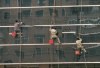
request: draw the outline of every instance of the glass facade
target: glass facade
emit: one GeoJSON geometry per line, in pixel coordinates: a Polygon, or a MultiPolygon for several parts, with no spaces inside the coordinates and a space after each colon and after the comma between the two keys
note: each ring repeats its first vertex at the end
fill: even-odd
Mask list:
{"type": "MultiPolygon", "coordinates": [[[[100,24],[100,4],[100,0],[0,0],[0,26],[14,26],[15,20],[19,20],[17,21],[22,22],[26,25],[49,25],[53,23],[54,24],[100,24]],[[34,7],[36,6],[73,6],[73,7],[68,7],[50,8],[24,8],[6,9],[2,9],[2,7],[34,7]],[[80,7],[75,7],[73,5],[80,5],[80,7]],[[82,5],[87,5],[86,7],[82,7],[82,5]]],[[[22,33],[23,34],[22,38],[19,34],[17,38],[14,38],[8,34],[14,31],[13,27],[6,27],[2,28],[0,27],[0,63],[20,63],[18,62],[27,63],[33,62],[31,63],[40,62],[77,62],[77,57],[76,57],[74,53],[76,46],[74,45],[68,45],[67,47],[67,44],[65,46],[61,45],[60,46],[52,45],[47,46],[41,45],[42,44],[48,43],[50,37],[49,28],[47,27],[25,27],[21,28],[23,29],[22,33]],[[40,44],[40,45],[39,45],[29,46],[31,45],[23,46],[19,45],[11,46],[11,44],[40,44]],[[9,44],[9,46],[1,46],[4,44],[9,44]]],[[[84,25],[82,26],[66,26],[56,27],[59,33],[58,37],[59,36],[62,43],[71,43],[75,43],[76,39],[76,37],[80,36],[83,40],[82,42],[85,43],[99,43],[100,41],[100,25],[84,25]],[[75,34],[64,34],[61,32],[75,32],[75,34]]],[[[85,59],[84,58],[84,53],[78,60],[80,62],[85,62],[85,60],[86,59],[87,62],[100,62],[100,52],[99,54],[100,48],[100,44],[95,44],[93,45],[88,44],[84,45],[88,53],[85,55],[85,59]]],[[[59,68],[55,65],[53,65],[53,68],[59,68]]],[[[63,68],[65,67],[60,67],[63,68]]]]}

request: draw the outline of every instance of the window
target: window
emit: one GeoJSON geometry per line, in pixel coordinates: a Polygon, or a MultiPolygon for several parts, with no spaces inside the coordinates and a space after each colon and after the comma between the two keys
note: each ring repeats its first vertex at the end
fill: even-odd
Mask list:
{"type": "Polygon", "coordinates": [[[5,12],[4,15],[4,19],[9,19],[10,17],[10,13],[9,12],[5,12]]]}
{"type": "Polygon", "coordinates": [[[24,59],[24,52],[20,51],[22,52],[18,51],[15,51],[15,52],[18,58],[19,57],[20,57],[21,54],[21,58],[24,59]]]}
{"type": "Polygon", "coordinates": [[[27,17],[31,16],[31,10],[24,10],[20,13],[19,11],[18,15],[18,19],[22,19],[23,17],[27,17]]]}
{"type": "Polygon", "coordinates": [[[65,16],[65,9],[62,9],[62,16],[65,16]]]}
{"type": "MultiPolygon", "coordinates": [[[[4,37],[4,33],[2,32],[0,32],[0,43],[5,43],[3,41],[4,37]]],[[[1,29],[0,29],[1,31],[3,30],[1,29]]]]}
{"type": "Polygon", "coordinates": [[[31,0],[18,0],[19,4],[19,6],[31,6],[31,0]]]}
{"type": "Polygon", "coordinates": [[[83,7],[82,10],[84,13],[84,14],[88,14],[92,11],[92,7],[83,7]]]}
{"type": "Polygon", "coordinates": [[[100,4],[100,0],[89,0],[89,3],[92,4],[100,4]]]}
{"type": "Polygon", "coordinates": [[[22,13],[18,12],[18,19],[22,19],[22,13]]]}
{"type": "Polygon", "coordinates": [[[77,14],[78,12],[77,8],[71,8],[72,15],[73,14],[77,14]]]}
{"type": "Polygon", "coordinates": [[[83,7],[82,9],[80,8],[71,8],[72,15],[73,14],[78,14],[80,11],[84,14],[89,14],[91,12],[92,8],[93,7],[83,7]]]}
{"type": "Polygon", "coordinates": [[[43,6],[44,5],[44,1],[46,0],[37,0],[39,6],[43,6]]]}
{"type": "Polygon", "coordinates": [[[5,5],[10,5],[10,0],[5,0],[5,5]]]}
{"type": "Polygon", "coordinates": [[[40,68],[38,67],[28,67],[31,68],[40,68]]]}
{"type": "Polygon", "coordinates": [[[49,6],[53,6],[54,4],[54,0],[49,0],[49,6]]]}
{"type": "Polygon", "coordinates": [[[38,17],[42,17],[43,15],[43,10],[38,10],[40,11],[36,11],[36,16],[38,17]]]}
{"type": "Polygon", "coordinates": [[[5,61],[3,62],[5,63],[13,63],[12,60],[7,60],[5,61]]]}
{"type": "Polygon", "coordinates": [[[99,7],[94,6],[93,8],[92,6],[92,12],[98,12],[99,11],[99,7]]]}
{"type": "Polygon", "coordinates": [[[42,52],[41,48],[36,48],[36,55],[41,55],[42,53],[42,52]]]}
{"type": "MultiPolygon", "coordinates": [[[[49,9],[49,13],[51,17],[52,16],[53,10],[54,9],[49,9]]],[[[57,17],[58,15],[58,10],[55,10],[54,12],[57,17]]]]}
{"type": "Polygon", "coordinates": [[[26,28],[22,28],[23,35],[22,40],[23,43],[28,43],[29,36],[28,31],[29,31],[27,27],[26,28]]]}
{"type": "Polygon", "coordinates": [[[29,17],[31,15],[31,11],[29,10],[25,10],[23,11],[22,12],[22,17],[29,17]]]}
{"type": "Polygon", "coordinates": [[[36,43],[43,43],[44,41],[44,37],[46,36],[42,35],[34,35],[36,43]]]}
{"type": "Polygon", "coordinates": [[[16,66],[11,66],[8,65],[4,66],[4,68],[16,68],[16,66]]]}
{"type": "Polygon", "coordinates": [[[56,54],[58,55],[60,59],[63,59],[64,57],[64,51],[60,50],[56,50],[56,54]]]}
{"type": "Polygon", "coordinates": [[[4,48],[2,47],[0,47],[0,56],[4,55],[3,54],[4,48]]]}
{"type": "Polygon", "coordinates": [[[53,10],[54,9],[49,9],[49,13],[51,17],[52,16],[53,10]]]}
{"type": "Polygon", "coordinates": [[[23,67],[23,66],[20,68],[26,68],[28,67],[23,67]]]}
{"type": "Polygon", "coordinates": [[[71,0],[65,0],[67,2],[71,0]]]}

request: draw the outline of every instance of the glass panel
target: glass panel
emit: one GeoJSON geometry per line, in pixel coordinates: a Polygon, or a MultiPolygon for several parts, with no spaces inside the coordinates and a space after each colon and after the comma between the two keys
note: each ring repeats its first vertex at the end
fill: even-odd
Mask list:
{"type": "Polygon", "coordinates": [[[42,17],[43,15],[43,10],[38,10],[40,11],[36,11],[36,16],[38,17],[42,17]]]}
{"type": "Polygon", "coordinates": [[[33,1],[29,0],[18,0],[19,6],[31,6],[31,2],[33,1]]]}
{"type": "Polygon", "coordinates": [[[10,0],[5,0],[5,6],[6,4],[10,5],[10,0]]]}
{"type": "Polygon", "coordinates": [[[30,10],[25,10],[23,11],[22,12],[22,16],[25,17],[29,17],[31,14],[30,10]]]}
{"type": "Polygon", "coordinates": [[[49,6],[53,6],[54,4],[54,0],[49,0],[49,6]]]}
{"type": "Polygon", "coordinates": [[[41,6],[45,5],[45,1],[44,3],[45,0],[37,0],[38,5],[41,6]]]}
{"type": "Polygon", "coordinates": [[[9,19],[10,17],[10,13],[9,12],[5,12],[4,15],[4,19],[9,19]]]}
{"type": "MultiPolygon", "coordinates": [[[[82,39],[82,43],[100,43],[100,0],[0,0],[0,63],[17,63],[21,62],[25,63],[46,62],[76,62],[76,55],[74,54],[76,47],[76,37],[80,36],[82,39]],[[63,24],[65,26],[61,26],[55,27],[58,32],[58,36],[60,39],[62,44],[57,45],[56,46],[54,42],[54,45],[42,45],[44,44],[48,44],[48,42],[50,39],[50,32],[49,30],[50,26],[51,25],[53,21],[55,25],[61,25],[63,24]],[[17,33],[18,37],[14,38],[12,33],[14,32],[14,26],[15,20],[18,20],[18,24],[19,23],[23,22],[24,24],[19,26],[19,28],[21,31],[22,36],[21,37],[20,32],[17,33]],[[49,26],[42,27],[34,27],[34,25],[49,25],[49,26]],[[85,25],[77,26],[74,24],[92,24],[90,25],[85,25]],[[63,46],[63,43],[75,43],[72,45],[67,45],[67,44],[63,46]],[[52,7],[54,4],[54,2],[56,6],[60,6],[58,7],[60,8],[52,7]],[[65,24],[72,24],[75,26],[69,26],[65,24]],[[53,13],[55,13],[55,16],[52,16],[53,13]],[[83,5],[89,5],[84,7],[83,6],[83,5]],[[68,33],[69,32],[76,32],[74,33],[68,33]],[[76,7],[72,5],[77,5],[76,7]],[[52,6],[50,7],[48,9],[48,6],[52,6]],[[64,6],[69,6],[67,7],[62,7],[64,6]],[[12,8],[12,7],[16,7],[17,8],[12,8]],[[63,33],[63,32],[67,32],[67,33],[63,33]],[[45,8],[43,7],[44,5],[45,7],[45,8]],[[93,6],[88,6],[91,5],[93,6]],[[93,25],[96,24],[98,25],[93,25]],[[3,45],[6,44],[8,45],[3,45]],[[37,44],[39,45],[34,45],[37,44]]],[[[99,62],[100,60],[100,45],[98,44],[83,44],[87,51],[86,58],[88,62],[99,62]]],[[[84,62],[84,55],[82,54],[79,60],[80,62],[84,62]]]]}

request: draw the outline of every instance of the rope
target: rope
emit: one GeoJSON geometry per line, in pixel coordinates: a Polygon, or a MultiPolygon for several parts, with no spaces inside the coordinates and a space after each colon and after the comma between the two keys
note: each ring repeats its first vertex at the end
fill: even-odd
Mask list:
{"type": "MultiPolygon", "coordinates": [[[[86,58],[86,53],[85,52],[83,53],[84,61],[86,62],[87,61],[86,58]]],[[[80,32],[79,36],[81,36],[82,27],[80,25],[80,32]]],[[[81,19],[82,15],[80,12],[80,24],[82,24],[81,21],[82,17],[81,19]]],[[[81,1],[81,13],[82,11],[82,0],[81,1]]],[[[87,68],[87,64],[85,63],[85,68],[87,68]]],[[[84,47],[84,46],[83,45],[83,47],[84,47]]]]}
{"type": "MultiPolygon", "coordinates": [[[[51,25],[53,25],[55,24],[55,8],[53,8],[53,10],[51,20],[51,25]]],[[[53,59],[53,53],[54,49],[52,45],[51,50],[51,62],[53,59]]],[[[55,0],[54,1],[54,7],[56,4],[55,0]]],[[[53,68],[53,65],[51,63],[51,68],[53,68]]],[[[52,26],[49,27],[51,28],[52,26]]]]}
{"type": "MultiPolygon", "coordinates": [[[[20,44],[20,51],[19,49],[20,53],[19,62],[21,63],[22,57],[22,49],[21,51],[22,47],[20,44]]],[[[20,26],[20,32],[19,36],[20,42],[18,43],[22,44],[21,31],[22,33],[21,28],[20,26]]],[[[21,10],[22,12],[21,8],[19,9],[20,17],[20,21],[22,21],[22,19],[21,19],[22,17],[21,10]]],[[[22,1],[20,0],[20,7],[21,5],[22,1]]],[[[21,64],[20,65],[19,63],[19,68],[21,68],[21,64]]]]}
{"type": "MultiPolygon", "coordinates": [[[[84,58],[85,62],[86,62],[87,62],[85,52],[84,54],[84,58]]],[[[87,68],[87,64],[85,63],[85,68],[87,68]]]]}
{"type": "Polygon", "coordinates": [[[100,47],[100,45],[94,45],[96,46],[92,46],[85,49],[90,49],[100,47]]]}

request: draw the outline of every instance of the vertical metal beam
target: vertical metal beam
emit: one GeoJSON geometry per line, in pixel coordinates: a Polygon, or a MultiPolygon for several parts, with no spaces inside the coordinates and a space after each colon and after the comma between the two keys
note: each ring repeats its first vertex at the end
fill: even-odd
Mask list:
{"type": "MultiPolygon", "coordinates": [[[[80,24],[80,19],[79,15],[80,17],[80,12],[78,8],[76,6],[77,15],[76,13],[77,19],[77,24],[80,24]]],[[[76,26],[76,37],[80,37],[79,32],[80,34],[80,26],[76,26]]],[[[79,0],[76,0],[76,5],[79,5],[79,0]]]]}

